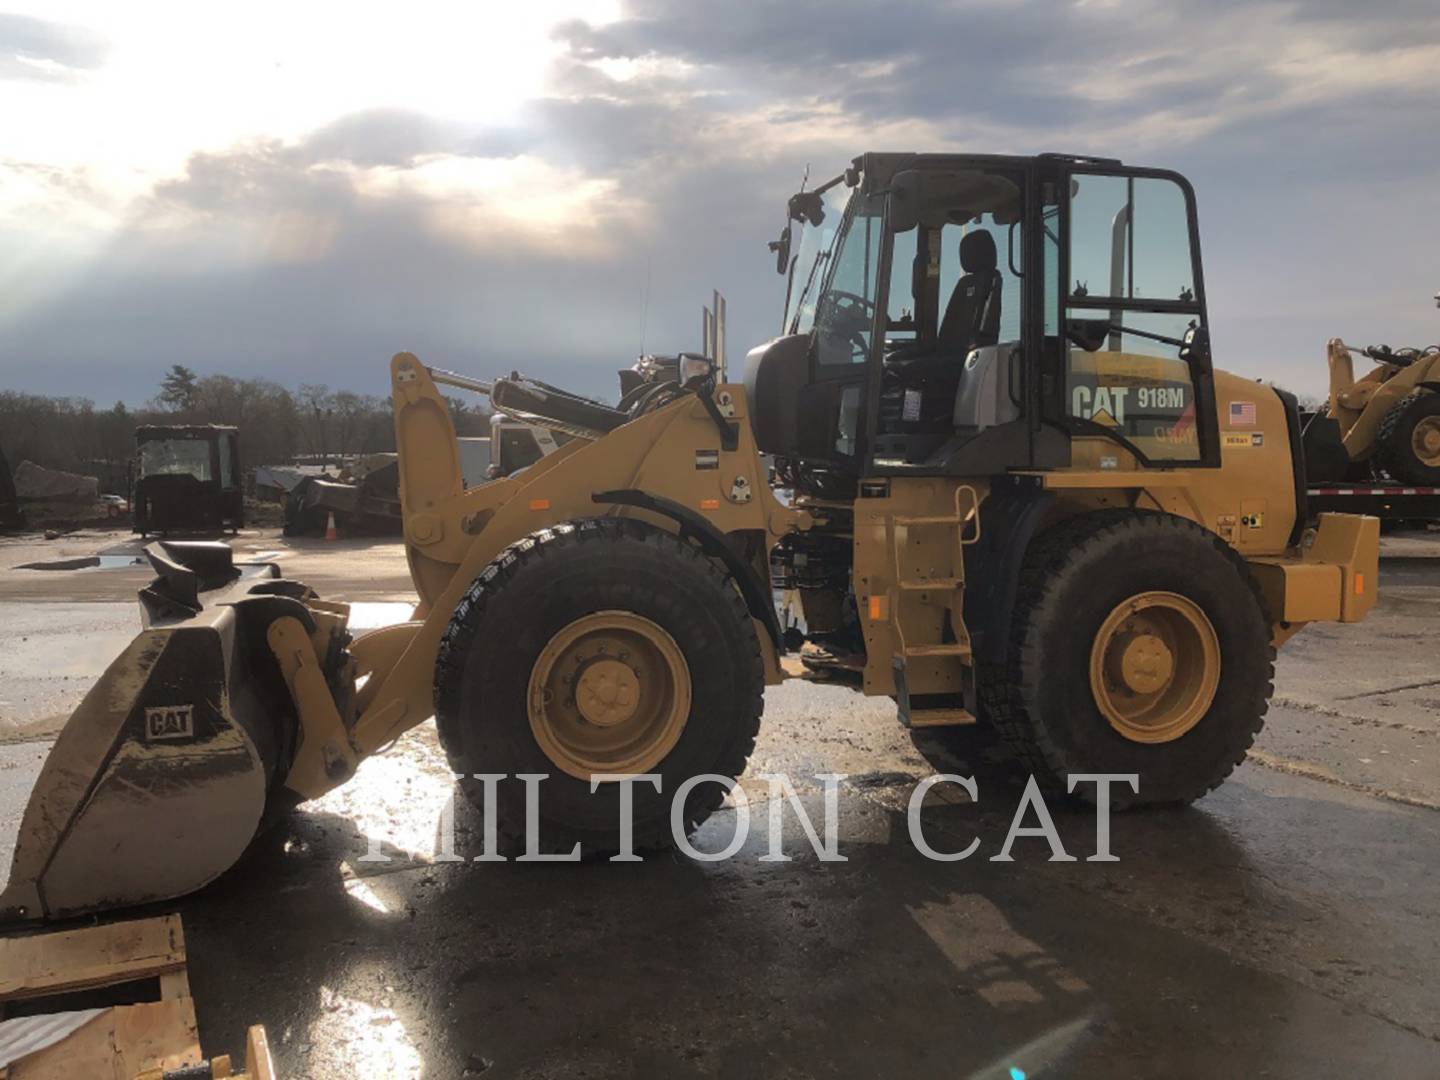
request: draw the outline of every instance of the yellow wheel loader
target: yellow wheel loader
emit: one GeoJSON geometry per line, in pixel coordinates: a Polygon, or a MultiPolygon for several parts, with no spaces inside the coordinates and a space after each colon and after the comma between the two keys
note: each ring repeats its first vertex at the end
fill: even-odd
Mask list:
{"type": "Polygon", "coordinates": [[[1303,433],[1310,482],[1337,481],[1388,477],[1398,483],[1429,487],[1440,486],[1440,346],[1391,350],[1385,345],[1353,349],[1338,338],[1328,342],[1329,394],[1325,409],[1311,418],[1303,433]],[[1355,376],[1352,354],[1359,354],[1375,362],[1375,367],[1358,380],[1355,376]]]}
{"type": "Polygon", "coordinates": [[[670,842],[672,811],[691,830],[716,808],[753,748],[767,687],[786,678],[785,653],[810,641],[914,727],[992,723],[1042,782],[1064,791],[1069,774],[1135,773],[1134,805],[1192,801],[1220,783],[1247,752],[1268,708],[1274,650],[1309,621],[1362,619],[1376,599],[1378,523],[1370,517],[1307,514],[1298,409],[1287,394],[1212,369],[1193,191],[1182,176],[1107,159],[871,153],[788,202],[787,228],[771,246],[788,286],[782,334],[748,354],[743,381],[732,382],[704,355],[640,365],[616,407],[517,375],[487,383],[432,368],[405,352],[390,361],[406,551],[420,602],[413,621],[351,638],[345,609],[265,565],[234,566],[224,545],[152,545],[156,578],[140,595],[146,628],[88,695],[57,740],[24,817],[3,908],[8,919],[38,919],[176,896],[203,886],[235,862],[270,815],[345,783],[364,759],[432,716],[456,773],[503,775],[494,785],[462,781],[508,852],[520,847],[529,813],[542,851],[615,851],[626,790],[638,849],[670,842]],[[442,385],[488,393],[497,412],[573,438],[516,475],[467,488],[442,385]],[[801,616],[781,626],[776,594],[794,596],[801,616]]]}

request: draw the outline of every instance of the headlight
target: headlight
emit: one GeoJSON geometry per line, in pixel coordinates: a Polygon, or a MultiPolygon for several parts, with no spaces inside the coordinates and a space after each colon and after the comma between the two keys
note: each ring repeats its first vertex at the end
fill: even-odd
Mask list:
{"type": "Polygon", "coordinates": [[[710,377],[714,371],[714,363],[710,358],[696,354],[686,353],[680,355],[678,369],[680,383],[684,386],[689,386],[710,377]]]}

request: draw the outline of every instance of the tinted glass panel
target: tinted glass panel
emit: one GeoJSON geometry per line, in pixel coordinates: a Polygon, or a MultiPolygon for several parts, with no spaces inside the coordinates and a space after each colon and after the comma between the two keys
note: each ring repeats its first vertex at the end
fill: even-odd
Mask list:
{"type": "Polygon", "coordinates": [[[918,331],[915,318],[916,304],[912,294],[919,229],[913,229],[893,235],[892,261],[887,310],[887,341],[898,344],[915,339],[918,331]]]}
{"type": "Polygon", "coordinates": [[[1020,266],[1023,248],[1020,224],[1014,225],[1013,248],[1014,266],[1011,265],[1011,230],[1008,225],[996,223],[993,214],[985,213],[976,221],[944,225],[940,235],[940,301],[942,318],[961,278],[966,272],[960,261],[961,238],[967,233],[988,232],[994,244],[997,258],[995,268],[1000,274],[1000,289],[995,301],[999,309],[998,341],[1018,341],[1020,337],[1021,313],[1021,278],[1015,271],[1024,269],[1020,266]]]}
{"type": "Polygon", "coordinates": [[[1044,261],[1044,333],[1046,337],[1056,337],[1059,332],[1060,285],[1059,280],[1060,223],[1059,218],[1059,206],[1047,206],[1043,209],[1042,224],[1043,228],[1042,245],[1044,261]]]}
{"type": "Polygon", "coordinates": [[[818,357],[821,364],[863,364],[868,357],[878,290],[878,270],[883,241],[882,227],[883,197],[872,197],[859,206],[839,240],[833,269],[815,307],[818,357]]]}
{"type": "Polygon", "coordinates": [[[204,440],[194,439],[166,439],[145,442],[139,447],[140,476],[169,475],[190,475],[203,482],[212,481],[210,444],[204,440]]]}
{"type": "Polygon", "coordinates": [[[826,276],[836,237],[853,190],[841,184],[828,190],[822,197],[824,210],[822,222],[818,225],[806,222],[799,226],[800,233],[793,264],[788,307],[784,321],[790,333],[808,333],[814,328],[815,304],[822,283],[826,276]]]}
{"type": "Polygon", "coordinates": [[[1186,201],[1183,190],[1173,181],[1155,178],[1136,178],[1133,182],[1134,247],[1133,268],[1128,295],[1135,299],[1194,301],[1194,280],[1186,201]]]}
{"type": "Polygon", "coordinates": [[[1070,205],[1071,244],[1069,294],[1072,298],[1119,297],[1135,300],[1194,300],[1194,284],[1186,202],[1183,190],[1171,180],[1161,178],[1084,175],[1075,178],[1070,205]]]}
{"type": "MultiPolygon", "coordinates": [[[[1127,439],[1148,457],[1157,460],[1198,460],[1200,453],[1196,427],[1194,387],[1189,366],[1178,358],[1177,347],[1121,331],[1106,334],[1095,352],[1070,343],[1065,403],[1069,416],[1101,424],[1127,439]]],[[[1190,316],[1126,312],[1124,326],[1180,339],[1190,323],[1190,316]]],[[[1104,312],[1084,312],[1072,309],[1071,320],[1093,314],[1103,323],[1107,318],[1104,312]]]]}

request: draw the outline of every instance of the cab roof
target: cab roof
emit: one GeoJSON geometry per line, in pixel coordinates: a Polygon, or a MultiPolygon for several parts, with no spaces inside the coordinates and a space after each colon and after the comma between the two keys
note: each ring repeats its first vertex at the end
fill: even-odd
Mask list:
{"type": "Polygon", "coordinates": [[[937,169],[961,167],[1021,170],[1037,166],[1071,165],[1113,167],[1122,165],[1121,159],[1050,152],[1036,155],[1004,155],[951,152],[882,152],[870,151],[853,158],[851,169],[860,172],[868,190],[886,186],[896,173],[910,169],[937,169]]]}

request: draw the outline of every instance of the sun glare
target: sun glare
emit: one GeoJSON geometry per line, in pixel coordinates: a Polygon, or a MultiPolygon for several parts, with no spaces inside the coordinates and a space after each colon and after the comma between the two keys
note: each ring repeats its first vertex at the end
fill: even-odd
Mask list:
{"type": "MultiPolygon", "coordinates": [[[[551,37],[554,24],[571,17],[600,23],[615,16],[614,4],[564,0],[516,6],[413,4],[402,9],[333,4],[258,3],[232,10],[182,3],[135,6],[61,0],[19,6],[19,13],[88,32],[106,44],[98,66],[71,69],[42,58],[26,58],[43,78],[0,81],[0,108],[7,117],[7,161],[84,170],[95,185],[114,201],[141,194],[159,179],[177,174],[194,151],[221,151],[245,139],[270,138],[292,141],[345,115],[377,108],[413,110],[437,121],[478,128],[512,119],[522,104],[543,91],[551,61],[563,46],[551,37]]],[[[0,215],[34,201],[34,192],[8,182],[0,186],[0,215]]]]}

